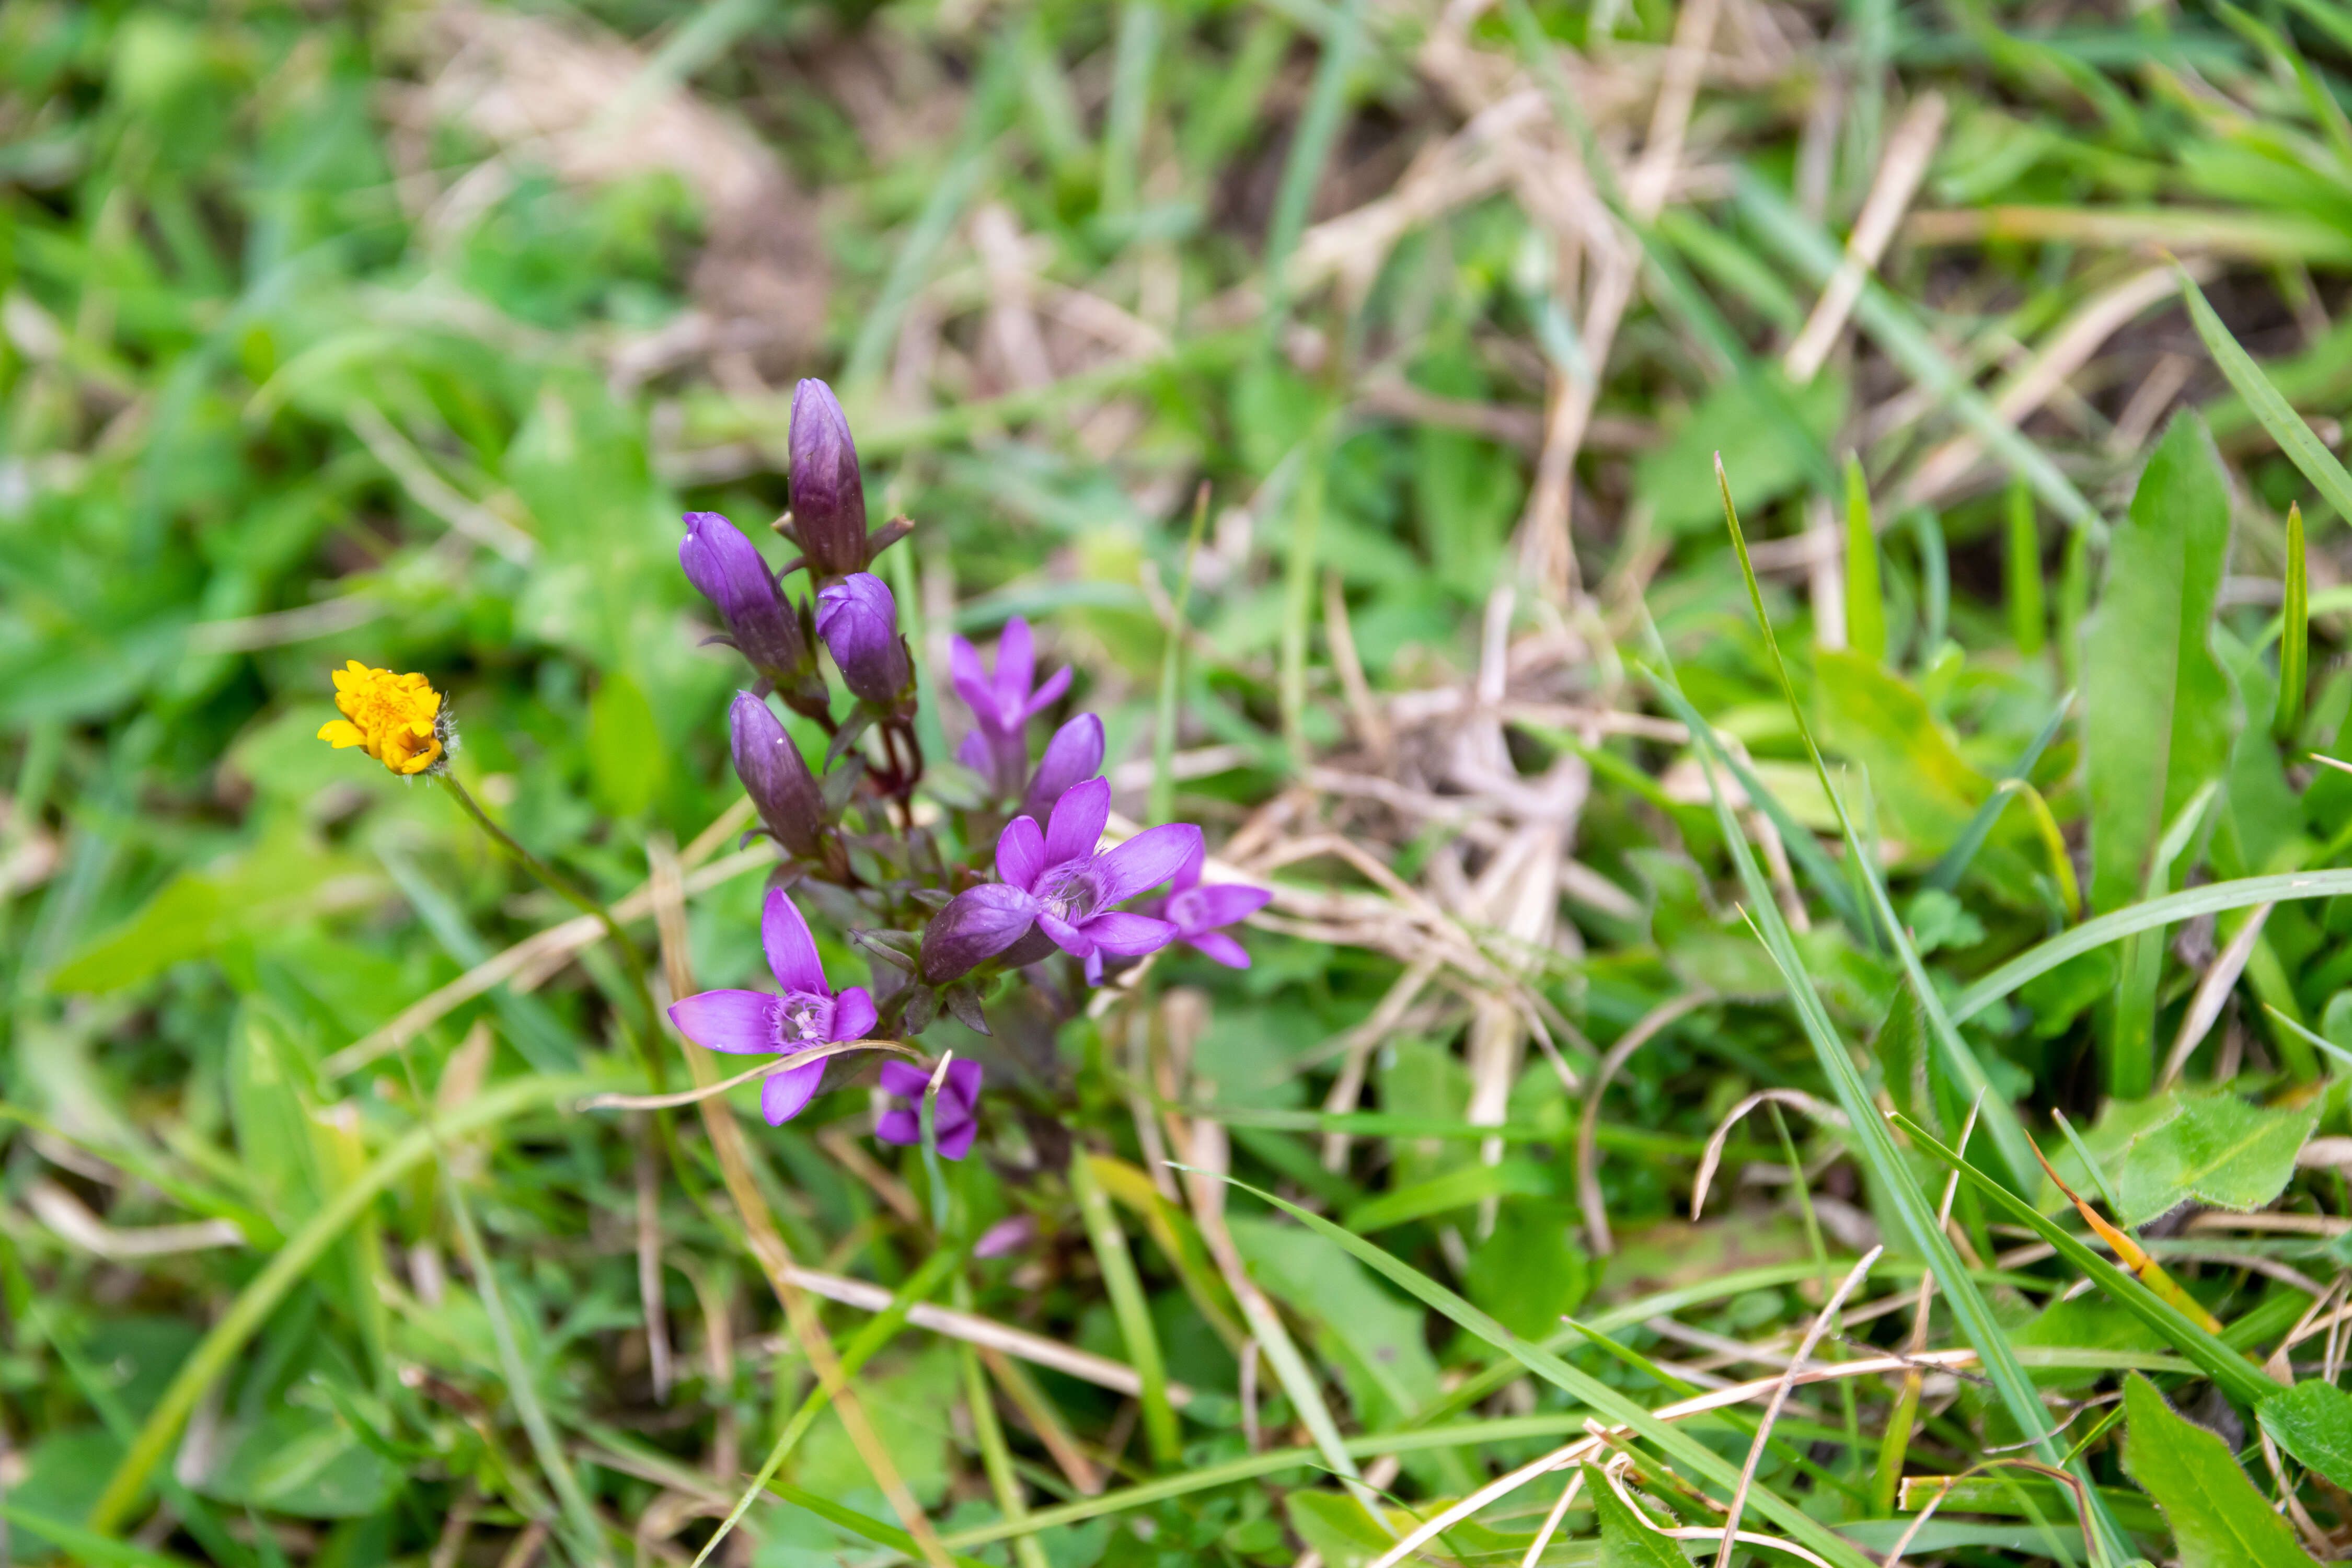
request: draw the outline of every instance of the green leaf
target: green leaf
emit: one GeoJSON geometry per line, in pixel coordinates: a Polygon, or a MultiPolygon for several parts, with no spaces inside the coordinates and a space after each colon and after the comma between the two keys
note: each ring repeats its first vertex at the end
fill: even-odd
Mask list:
{"type": "MultiPolygon", "coordinates": [[[[1635,467],[1635,494],[1654,506],[1654,525],[1664,533],[1692,532],[1711,525],[1720,515],[1710,464],[1715,451],[1722,447],[1727,464],[1739,476],[1744,506],[1764,507],[1797,487],[1811,473],[1797,447],[1783,438],[1762,404],[1763,392],[1742,381],[1725,381],[1703,396],[1666,445],[1643,456],[1635,467]]],[[[1816,444],[1825,444],[1844,416],[1848,389],[1841,378],[1825,373],[1802,388],[1789,389],[1777,369],[1765,371],[1816,444]]]]}
{"type": "Polygon", "coordinates": [[[2206,300],[2195,279],[2183,268],[2179,268],[2182,294],[2193,324],[2223,374],[2280,448],[2345,520],[2352,520],[2352,478],[2251,356],[2241,347],[2206,300]]]}
{"type": "Polygon", "coordinates": [[[2308,1378],[2263,1400],[2256,1408],[2261,1425],[2277,1444],[2305,1466],[2339,1487],[2352,1487],[2352,1395],[2332,1384],[2308,1378]]]}
{"type": "Polygon", "coordinates": [[[1565,1209],[1539,1204],[1505,1204],[1498,1212],[1494,1231],[1472,1254],[1464,1282],[1470,1300],[1521,1338],[1538,1342],[1553,1331],[1565,1315],[1573,1312],[1598,1284],[1601,1272],[1577,1239],[1577,1225],[1565,1209]]]}
{"type": "Polygon", "coordinates": [[[1585,1490],[1591,1499],[1597,1519],[1601,1547],[1599,1568],[1688,1568],[1689,1562],[1679,1544],[1642,1521],[1628,1504],[1619,1497],[1598,1468],[1588,1463],[1583,1468],[1585,1490]]]}
{"type": "Polygon", "coordinates": [[[2177,1415],[2147,1379],[2136,1373],[2126,1378],[2125,1468],[2155,1499],[2170,1523],[2180,1568],[2300,1568],[2314,1562],[2299,1546],[2289,1522],[2274,1512],[2219,1437],[2177,1415]]]}
{"type": "Polygon", "coordinates": [[[2277,1197],[2294,1174],[2295,1156],[2315,1125],[2318,1105],[2258,1107],[2232,1094],[2183,1092],[2137,1104],[2112,1101],[2087,1142],[2115,1184],[2120,1221],[2132,1227],[2146,1224],[2189,1199],[2242,1214],[2263,1208],[2277,1197]]]}
{"type": "MultiPolygon", "coordinates": [[[[2128,519],[2113,531],[2103,595],[2085,636],[2083,679],[2094,908],[2109,911],[2166,887],[2174,870],[2158,864],[2158,845],[2167,825],[2225,769],[2238,721],[2235,688],[2212,651],[2210,634],[2229,545],[2230,518],[2224,479],[2210,437],[2192,415],[2177,417],[2141,477],[2128,519]]],[[[2154,1079],[2154,995],[2158,955],[2151,949],[2139,963],[2126,962],[2114,1016],[2101,1034],[2109,1093],[2129,1099],[2147,1092],[2154,1079]]]]}
{"type": "Polygon", "coordinates": [[[1820,739],[1822,748],[1865,771],[1886,830],[1904,843],[1909,858],[1937,856],[1957,842],[1993,788],[1991,781],[1966,761],[1917,689],[1907,680],[1853,652],[1822,652],[1815,660],[1820,739]]]}
{"type": "Polygon", "coordinates": [[[599,806],[614,816],[633,817],[646,810],[656,797],[665,780],[667,757],[651,704],[638,686],[626,676],[615,670],[604,676],[591,700],[588,747],[592,787],[599,806]]]}
{"type": "Polygon", "coordinates": [[[225,900],[217,884],[210,879],[189,871],[170,881],[136,916],[75,954],[51,976],[50,984],[56,991],[103,993],[136,984],[177,963],[205,955],[215,943],[226,921],[225,900]]]}
{"type": "Polygon", "coordinates": [[[1492,1165],[1470,1163],[1431,1179],[1375,1195],[1348,1211],[1344,1219],[1349,1229],[1365,1236],[1415,1220],[1466,1207],[1497,1195],[1546,1195],[1554,1190],[1550,1174],[1544,1166],[1530,1162],[1512,1161],[1492,1165]]]}
{"type": "Polygon", "coordinates": [[[1290,1493],[1284,1506],[1293,1531],[1332,1568],[1361,1568],[1395,1542],[1395,1537],[1387,1531],[1359,1500],[1342,1493],[1301,1489],[1290,1493]]]}
{"type": "Polygon", "coordinates": [[[1887,637],[1878,557],[1867,480],[1858,457],[1849,454],[1845,467],[1846,509],[1845,579],[1845,614],[1847,646],[1857,658],[1881,664],[1886,657],[1887,637]]]}

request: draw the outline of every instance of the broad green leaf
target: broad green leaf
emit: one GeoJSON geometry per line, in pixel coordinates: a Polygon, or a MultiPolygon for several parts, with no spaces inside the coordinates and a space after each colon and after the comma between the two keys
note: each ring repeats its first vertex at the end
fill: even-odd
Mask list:
{"type": "Polygon", "coordinates": [[[2352,478],[2251,356],[2241,347],[2206,300],[2200,287],[2185,268],[2179,268],[2183,297],[2194,325],[2228,380],[2281,449],[2343,518],[2352,521],[2352,478]]]}
{"type": "Polygon", "coordinates": [[[2308,1378],[2263,1400],[2256,1409],[2262,1426],[2276,1443],[2301,1463],[2339,1487],[2352,1487],[2352,1395],[2332,1384],[2308,1378]]]}
{"type": "Polygon", "coordinates": [[[2193,416],[2176,418],[2143,473],[2128,518],[2112,531],[2105,588],[2086,632],[2083,681],[2092,852],[2091,905],[2111,912],[2139,898],[2159,835],[2200,787],[2221,774],[2236,725],[2235,695],[2210,645],[2210,633],[2231,533],[2225,481],[2210,438],[2193,416]]]}
{"type": "Polygon", "coordinates": [[[1993,786],[1991,781],[1966,762],[1917,689],[1901,677],[1853,652],[1824,652],[1816,658],[1817,708],[1822,748],[1865,771],[1885,826],[1905,847],[1906,859],[1928,858],[1942,853],[1960,836],[1993,786]]]}
{"type": "Polygon", "coordinates": [[[1464,1284],[1471,1300],[1520,1337],[1532,1341],[1542,1340],[1558,1328],[1563,1316],[1575,1310],[1596,1286],[1601,1272],[1577,1239],[1577,1225],[1567,1208],[1538,1202],[1505,1204],[1498,1212],[1494,1231],[1472,1254],[1464,1284]]]}
{"type": "Polygon", "coordinates": [[[1600,1568],[1688,1568],[1688,1561],[1679,1543],[1643,1523],[1626,1502],[1618,1496],[1598,1467],[1587,1463],[1583,1468],[1585,1490],[1593,1502],[1601,1546],[1600,1568]]]}
{"type": "Polygon", "coordinates": [[[2156,1500],[2170,1524],[2180,1568],[2303,1568],[2314,1562],[2297,1543],[2292,1526],[2272,1509],[2219,1437],[2177,1415],[2146,1377],[2134,1373],[2126,1377],[2125,1468],[2156,1500]]]}
{"type": "Polygon", "coordinates": [[[1234,1241],[1259,1286],[1313,1326],[1317,1351],[1339,1373],[1360,1418],[1374,1426],[1409,1418],[1440,1394],[1439,1369],[1423,1334],[1423,1317],[1372,1279],[1356,1259],[1330,1242],[1258,1217],[1236,1215],[1228,1222],[1234,1241]]]}
{"type": "MultiPolygon", "coordinates": [[[[2084,675],[2093,908],[2108,911],[2167,889],[2188,860],[2160,852],[2168,826],[2194,821],[2189,807],[2224,771],[2240,717],[2234,686],[2211,649],[2213,616],[2229,547],[2230,521],[2226,485],[2210,437],[2192,415],[2176,418],[2141,477],[2128,519],[2112,533],[2104,594],[2085,636],[2084,675]]],[[[2145,1094],[2155,1078],[2155,996],[2161,955],[2152,940],[2127,944],[2115,1005],[2100,1030],[2107,1091],[2126,1098],[2145,1094]]]]}
{"type": "Polygon", "coordinates": [[[1284,1504],[1292,1530],[1332,1568],[1361,1568],[1395,1543],[1395,1540],[1356,1498],[1339,1492],[1301,1489],[1291,1492],[1284,1504]]]}
{"type": "Polygon", "coordinates": [[[2116,1187],[2119,1219],[2130,1227],[2146,1224],[2189,1200],[2242,1213],[2262,1208],[2276,1198],[2294,1174],[2295,1155],[2315,1127],[2319,1106],[2262,1108],[2231,1094],[2180,1091],[2136,1104],[2111,1100],[2087,1142],[2116,1187]]]}
{"type": "Polygon", "coordinates": [[[209,953],[226,922],[226,902],[217,882],[198,873],[184,872],[163,889],[140,913],[77,953],[53,973],[49,984],[57,991],[103,993],[135,984],[176,963],[209,953]]]}
{"type": "Polygon", "coordinates": [[[374,1511],[388,1500],[400,1477],[336,1415],[287,1403],[272,1407],[250,1427],[228,1433],[229,1452],[195,1489],[215,1500],[306,1518],[329,1519],[360,1518],[374,1511]]]}

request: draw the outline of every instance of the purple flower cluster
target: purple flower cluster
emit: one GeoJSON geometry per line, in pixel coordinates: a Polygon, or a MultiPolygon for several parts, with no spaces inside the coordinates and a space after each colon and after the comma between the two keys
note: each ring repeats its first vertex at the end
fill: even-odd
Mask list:
{"type": "MultiPolygon", "coordinates": [[[[991,668],[968,640],[953,639],[950,679],[971,722],[956,757],[982,782],[978,800],[966,782],[916,808],[923,753],[914,736],[919,676],[888,587],[867,569],[877,553],[911,531],[902,519],[869,532],[856,447],[837,399],[821,381],[802,381],[793,398],[790,443],[793,510],[776,525],[803,552],[777,575],[748,538],[718,513],[688,514],[680,563],[759,678],[760,689],[739,692],[729,716],[733,761],[764,831],[786,857],[763,909],[762,941],[778,991],[711,990],[681,999],[669,1011],[681,1034],[712,1050],[779,1058],[761,1088],[762,1112],[776,1125],[797,1114],[818,1090],[835,1047],[914,1037],[942,1011],[986,1034],[982,991],[1003,973],[1028,972],[1061,952],[1089,985],[1101,983],[1107,960],[1133,960],[1181,942],[1222,964],[1246,968],[1249,955],[1225,930],[1257,911],[1271,895],[1256,888],[1202,885],[1207,853],[1200,828],[1182,823],[1148,827],[1105,847],[1111,814],[1104,724],[1091,712],[1067,717],[1032,762],[1030,725],[1062,701],[1073,680],[1066,667],[1038,681],[1034,641],[1025,620],[1006,623],[991,668]],[[877,991],[832,989],[791,886],[800,884],[874,956],[877,991]],[[814,767],[764,698],[769,691],[832,739],[823,767],[814,767]],[[961,844],[995,844],[992,868],[957,863],[932,826],[944,817],[961,844]],[[814,605],[797,605],[784,594],[782,576],[803,568],[812,580],[814,605]],[[816,657],[822,646],[851,701],[838,711],[816,657]]],[[[942,1157],[963,1159],[977,1136],[982,1066],[959,1057],[938,1081],[930,1130],[942,1157]]],[[[921,1142],[920,1108],[934,1074],[894,1060],[881,1068],[881,1089],[908,1103],[881,1115],[876,1135],[900,1145],[921,1142]]]]}

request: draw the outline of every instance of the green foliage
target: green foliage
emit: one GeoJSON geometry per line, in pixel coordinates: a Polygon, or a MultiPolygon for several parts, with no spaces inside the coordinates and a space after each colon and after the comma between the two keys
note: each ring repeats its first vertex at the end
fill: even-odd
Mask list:
{"type": "Polygon", "coordinates": [[[2191,1199],[2213,1207],[2243,1213],[2260,1209],[2276,1199],[2294,1174],[2296,1156],[2315,1126],[2318,1107],[2308,1104],[2264,1109],[2226,1092],[2177,1091],[2139,1102],[2111,1101],[2086,1142],[2115,1185],[2122,1224],[2140,1226],[2191,1199]]]}
{"type": "Polygon", "coordinates": [[[2178,1415],[2147,1378],[2134,1373],[2125,1379],[2126,1469],[2163,1508],[2183,1568],[2286,1568],[2313,1562],[2297,1543],[2293,1527],[2271,1509],[2219,1437],[2178,1415]]]}
{"type": "Polygon", "coordinates": [[[1599,1468],[1588,1464],[1582,1472],[1588,1495],[1591,1498],[1600,1530],[1602,1568],[1684,1568],[1688,1561],[1678,1544],[1645,1524],[1616,1493],[1599,1468]]]}
{"type": "Polygon", "coordinates": [[[2305,1379],[2263,1400],[2256,1409],[2263,1428],[2287,1454],[2338,1487],[2352,1483],[2352,1397],[2332,1384],[2315,1379],[2305,1379]]]}

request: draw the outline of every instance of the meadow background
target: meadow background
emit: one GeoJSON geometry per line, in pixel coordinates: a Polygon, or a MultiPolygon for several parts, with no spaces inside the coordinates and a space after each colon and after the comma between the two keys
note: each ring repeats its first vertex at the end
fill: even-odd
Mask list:
{"type": "Polygon", "coordinates": [[[2298,1563],[2352,1544],[2352,1403],[2342,1394],[2352,989],[2352,780],[2324,763],[2351,704],[2340,419],[2352,402],[2352,12],[2339,3],[1218,0],[295,5],[0,3],[0,1476],[6,1559],[137,1567],[665,1562],[739,1563],[1610,1563],[1713,1560],[1735,1490],[1746,1529],[1853,1568],[1910,1541],[1905,1562],[2298,1563]],[[991,1075],[969,1196],[1014,1243],[985,1258],[939,1230],[921,1159],[874,1142],[867,1080],[849,1073],[782,1131],[737,1099],[663,1117],[579,1110],[592,1090],[644,1089],[617,963],[441,798],[314,740],[344,658],[426,673],[454,703],[460,777],[517,837],[612,900],[677,987],[752,976],[761,878],[721,728],[738,673],[675,563],[681,510],[719,510],[756,533],[786,505],[785,413],[801,375],[841,391],[876,512],[917,525],[881,562],[926,663],[1024,615],[1106,723],[1119,811],[1202,822],[1224,876],[1274,886],[1244,973],[1172,955],[1075,1020],[1008,998],[990,1037],[934,1029],[991,1075]],[[1473,1517],[1402,1537],[1601,1420],[1600,1470],[1529,1473],[1473,1517]],[[1719,451],[1754,568],[1725,530],[1719,451]],[[1716,1411],[1649,1414],[1756,1378],[1716,1411]]]}

